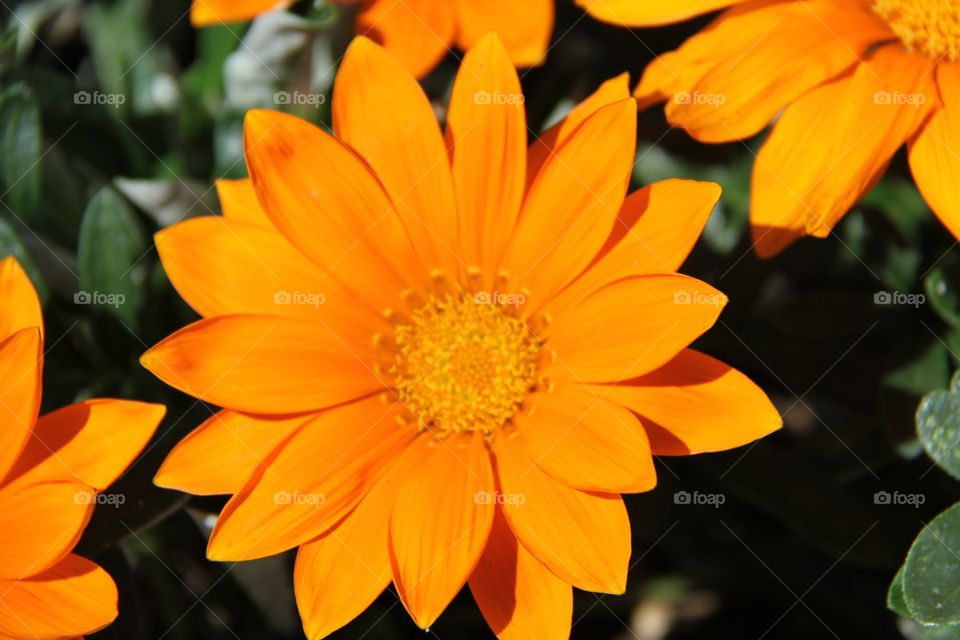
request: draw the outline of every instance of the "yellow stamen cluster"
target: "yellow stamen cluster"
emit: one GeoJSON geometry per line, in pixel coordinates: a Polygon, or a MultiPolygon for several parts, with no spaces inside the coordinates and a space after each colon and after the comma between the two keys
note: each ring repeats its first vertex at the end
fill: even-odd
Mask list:
{"type": "Polygon", "coordinates": [[[448,294],[441,298],[434,298],[412,313],[410,323],[396,327],[395,337],[398,353],[393,373],[397,376],[395,386],[402,402],[417,416],[420,429],[430,429],[440,437],[453,433],[479,431],[490,437],[497,428],[507,423],[520,407],[525,397],[536,385],[539,355],[542,344],[523,320],[511,314],[502,305],[481,301],[472,294],[448,294]]]}
{"type": "Polygon", "coordinates": [[[908,49],[912,51],[917,51],[937,59],[944,58],[951,61],[960,60],[960,2],[956,0],[875,0],[873,10],[884,19],[908,49]]]}

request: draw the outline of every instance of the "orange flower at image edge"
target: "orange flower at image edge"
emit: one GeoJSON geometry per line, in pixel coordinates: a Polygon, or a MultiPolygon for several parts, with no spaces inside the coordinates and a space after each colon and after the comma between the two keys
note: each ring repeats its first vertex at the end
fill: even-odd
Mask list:
{"type": "Polygon", "coordinates": [[[43,321],[37,293],[18,263],[12,257],[0,261],[0,444],[0,640],[72,638],[104,628],[117,617],[117,589],[111,577],[96,564],[72,553],[97,503],[96,493],[115,481],[147,443],[165,412],[162,406],[110,399],[87,400],[39,417],[43,355],[43,321]]]}
{"type": "Polygon", "coordinates": [[[157,484],[198,494],[232,494],[212,533],[207,554],[214,560],[252,560],[300,546],[294,575],[297,599],[308,637],[320,639],[361,613],[392,582],[417,625],[429,628],[466,582],[492,630],[504,639],[566,638],[571,627],[572,586],[594,592],[623,593],[631,550],[630,524],[620,493],[650,491],[656,482],[652,455],[681,455],[735,448],[780,428],[780,418],[762,391],[740,373],[686,346],[714,323],[727,298],[704,282],[673,273],[685,258],[721,194],[716,184],[671,180],[625,195],[635,156],[636,107],[625,75],[610,81],[528,149],[526,119],[517,75],[500,41],[491,34],[467,54],[454,84],[445,139],[425,94],[396,58],[364,37],[351,44],[335,83],[332,105],[335,136],[287,114],[255,110],[246,116],[246,158],[252,180],[219,183],[224,216],[192,219],[157,234],[157,246],[166,271],[181,295],[204,319],[172,335],[143,356],[143,365],[169,384],[224,409],[178,444],[158,473],[157,484]]]}
{"type": "Polygon", "coordinates": [[[703,142],[728,142],[757,134],[783,110],[755,160],[751,208],[754,247],[760,256],[772,256],[804,234],[825,237],[848,210],[880,179],[895,152],[906,142],[913,176],[928,205],[955,236],[960,237],[960,51],[960,4],[954,0],[816,0],[772,2],[768,0],[688,0],[666,3],[649,0],[578,0],[594,15],[609,22],[637,26],[662,24],[735,4],[680,48],[655,60],[647,69],[635,94],[643,105],[666,100],[667,119],[703,142]]]}
{"type": "MultiPolygon", "coordinates": [[[[409,71],[419,78],[433,69],[454,46],[467,50],[476,44],[483,35],[491,31],[497,32],[504,44],[513,63],[522,67],[534,66],[542,63],[546,55],[554,22],[554,0],[363,0],[356,24],[356,34],[372,37],[403,61],[409,71]]],[[[293,0],[193,0],[190,22],[199,27],[249,20],[264,12],[289,7],[293,0]]],[[[342,4],[360,4],[362,0],[330,0],[342,4]]]]}

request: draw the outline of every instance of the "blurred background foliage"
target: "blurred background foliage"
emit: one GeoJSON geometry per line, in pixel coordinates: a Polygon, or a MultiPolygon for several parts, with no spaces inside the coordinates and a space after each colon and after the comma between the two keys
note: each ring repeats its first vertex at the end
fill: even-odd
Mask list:
{"type": "MultiPolygon", "coordinates": [[[[960,559],[948,549],[960,547],[960,488],[960,381],[949,379],[960,362],[960,261],[955,242],[918,197],[901,154],[885,178],[827,240],[805,240],[772,261],[758,261],[750,251],[747,219],[751,165],[760,140],[707,147],[670,128],[658,107],[641,113],[634,186],[673,176],[718,181],[726,192],[683,271],[712,283],[730,296],[732,304],[697,347],[744,370],[771,394],[786,419],[783,431],[753,446],[722,454],[658,460],[660,484],[654,492],[629,497],[635,549],[627,594],[617,597],[577,593],[573,638],[960,639],[960,559]],[[677,504],[675,493],[723,494],[722,506],[677,504]],[[914,304],[885,304],[883,295],[913,296],[914,304]]],[[[209,563],[204,558],[206,535],[224,499],[195,499],[151,486],[151,476],[174,443],[216,410],[168,389],[137,365],[140,352],[196,317],[171,289],[152,248],[151,234],[187,216],[216,214],[214,178],[244,176],[241,130],[243,111],[252,107],[282,108],[329,125],[328,93],[337,62],[352,34],[352,12],[305,1],[254,24],[195,30],[188,23],[188,0],[4,0],[0,51],[0,256],[14,254],[24,263],[43,297],[48,328],[44,410],[90,396],[117,396],[165,403],[171,408],[153,443],[113,490],[128,496],[124,506],[100,506],[79,547],[109,569],[121,587],[121,619],[96,637],[129,639],[302,638],[292,593],[292,554],[238,565],[209,563]],[[323,98],[306,105],[277,104],[279,92],[304,91],[323,98]]],[[[653,55],[674,48],[705,21],[636,32],[599,24],[562,0],[548,64],[522,73],[531,131],[541,131],[605,80],[628,70],[634,83],[653,55]]],[[[336,638],[423,637],[390,591],[336,638]]],[[[437,638],[482,638],[490,635],[470,598],[462,593],[431,632],[437,638]]],[[[424,81],[441,120],[457,63],[452,55],[424,81]]]]}

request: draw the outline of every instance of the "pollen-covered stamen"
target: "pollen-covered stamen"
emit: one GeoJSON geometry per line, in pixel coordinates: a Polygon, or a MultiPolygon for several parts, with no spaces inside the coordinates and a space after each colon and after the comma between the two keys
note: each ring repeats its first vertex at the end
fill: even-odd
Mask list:
{"type": "Polygon", "coordinates": [[[960,59],[960,3],[955,0],[874,0],[873,9],[890,27],[909,50],[916,51],[938,59],[943,58],[953,61],[960,59]]]}
{"type": "Polygon", "coordinates": [[[542,343],[523,320],[509,313],[504,306],[478,298],[475,294],[465,293],[434,298],[412,314],[412,323],[397,327],[395,334],[398,352],[394,370],[399,397],[416,417],[421,429],[429,429],[441,436],[452,433],[479,431],[489,435],[508,422],[520,407],[525,397],[536,385],[542,343]]]}

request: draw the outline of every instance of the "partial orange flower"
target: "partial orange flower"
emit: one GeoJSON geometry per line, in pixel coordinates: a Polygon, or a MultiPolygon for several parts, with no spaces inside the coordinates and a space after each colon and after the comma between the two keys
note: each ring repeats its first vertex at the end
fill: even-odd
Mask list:
{"type": "Polygon", "coordinates": [[[666,4],[647,0],[578,0],[601,19],[633,26],[660,24],[736,4],[677,50],[662,56],[649,65],[635,94],[642,106],[666,100],[667,119],[703,142],[727,142],[752,136],[777,119],[754,164],[751,210],[754,246],[760,256],[773,256],[805,233],[824,238],[848,210],[881,178],[894,153],[907,142],[912,175],[930,207],[953,234],[960,238],[960,62],[960,4],[953,0],[824,0],[784,1],[754,0],[688,0],[666,4]]]}
{"type": "Polygon", "coordinates": [[[110,624],[117,616],[117,589],[111,577],[95,563],[71,553],[83,532],[97,502],[97,493],[115,481],[149,440],[165,411],[162,406],[112,399],[88,400],[39,416],[43,354],[43,323],[40,304],[33,286],[14,258],[0,260],[0,508],[0,638],[22,640],[72,638],[94,632],[110,624]]]}
{"type": "MultiPolygon", "coordinates": [[[[554,22],[554,0],[331,0],[343,4],[363,2],[356,23],[356,34],[367,36],[381,44],[403,61],[409,71],[418,77],[425,75],[436,66],[454,46],[466,50],[474,46],[483,35],[491,31],[498,33],[513,63],[522,67],[536,66],[544,61],[554,22]]],[[[197,27],[251,19],[264,12],[289,6],[293,0],[193,0],[191,20],[197,27]]]]}
{"type": "Polygon", "coordinates": [[[454,85],[444,138],[425,93],[397,59],[364,37],[354,40],[339,72],[333,94],[333,135],[287,114],[253,110],[246,117],[245,146],[251,180],[218,183],[225,216],[191,219],[159,233],[155,242],[172,284],[203,319],[174,334],[143,355],[142,363],[171,386],[224,409],[177,445],[158,473],[157,484],[198,494],[232,494],[209,540],[208,557],[217,560],[252,560],[300,546],[294,575],[297,599],[308,638],[321,638],[355,618],[392,582],[417,625],[429,628],[466,582],[493,632],[506,639],[566,638],[571,624],[572,588],[622,594],[631,552],[630,526],[620,493],[651,490],[656,481],[652,455],[681,455],[739,447],[779,428],[780,418],[762,391],[741,373],[686,346],[714,323],[727,298],[704,282],[674,273],[693,246],[721,192],[715,184],[670,179],[626,195],[635,155],[636,106],[625,75],[610,81],[528,149],[526,118],[518,76],[501,41],[491,34],[467,53],[454,85]]]}

